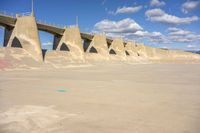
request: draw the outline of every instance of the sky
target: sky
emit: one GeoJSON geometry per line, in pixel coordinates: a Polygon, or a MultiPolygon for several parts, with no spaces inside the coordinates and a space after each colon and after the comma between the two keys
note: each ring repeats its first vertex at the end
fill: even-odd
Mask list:
{"type": "MultiPolygon", "coordinates": [[[[76,18],[78,15],[78,22],[81,32],[97,33],[101,34],[103,33],[110,37],[119,37],[129,41],[133,41],[155,47],[172,49],[191,50],[200,50],[200,0],[130,0],[56,0],[34,0],[34,8],[36,19],[45,22],[62,26],[66,25],[67,26],[76,24],[76,18]]],[[[31,0],[0,0],[0,12],[5,12],[11,14],[31,12],[31,0]]],[[[41,31],[39,32],[42,48],[52,49],[53,35],[41,31]]],[[[0,26],[0,44],[3,44],[4,29],[0,26]]]]}

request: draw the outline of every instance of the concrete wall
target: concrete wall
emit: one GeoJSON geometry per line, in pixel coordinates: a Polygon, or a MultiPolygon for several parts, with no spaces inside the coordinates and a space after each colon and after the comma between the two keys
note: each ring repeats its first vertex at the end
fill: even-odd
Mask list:
{"type": "Polygon", "coordinates": [[[155,56],[155,48],[154,48],[147,46],[143,45],[145,44],[140,44],[140,43],[136,45],[136,49],[138,54],[138,56],[145,58],[154,58],[155,56]]]}
{"type": "MultiPolygon", "coordinates": [[[[41,62],[43,59],[42,53],[38,31],[36,22],[35,17],[31,16],[25,16],[21,17],[17,17],[17,20],[14,28],[11,34],[10,38],[8,37],[4,37],[7,39],[9,38],[9,40],[7,46],[7,47],[11,47],[15,46],[15,42],[17,45],[21,45],[21,47],[27,51],[34,59],[41,62]]],[[[8,34],[9,36],[9,33],[8,34]]]]}

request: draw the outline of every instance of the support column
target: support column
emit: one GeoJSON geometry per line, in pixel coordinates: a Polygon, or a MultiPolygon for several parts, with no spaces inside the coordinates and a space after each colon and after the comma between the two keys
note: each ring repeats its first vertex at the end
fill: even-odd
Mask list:
{"type": "Polygon", "coordinates": [[[91,40],[87,39],[83,39],[83,46],[84,52],[89,52],[89,49],[91,48],[89,48],[91,44],[91,40]]]}
{"type": "Polygon", "coordinates": [[[56,50],[62,37],[63,36],[55,35],[54,34],[53,46],[53,50],[56,50]]]}
{"type": "Polygon", "coordinates": [[[41,47],[38,31],[37,25],[36,22],[35,17],[31,16],[26,16],[18,17],[17,15],[17,20],[14,28],[10,38],[8,42],[7,48],[8,47],[19,47],[25,49],[35,60],[39,61],[43,61],[43,59],[41,47]]]}
{"type": "Polygon", "coordinates": [[[4,34],[4,39],[3,46],[6,47],[10,39],[11,35],[13,31],[13,28],[11,28],[5,27],[4,34]]]}

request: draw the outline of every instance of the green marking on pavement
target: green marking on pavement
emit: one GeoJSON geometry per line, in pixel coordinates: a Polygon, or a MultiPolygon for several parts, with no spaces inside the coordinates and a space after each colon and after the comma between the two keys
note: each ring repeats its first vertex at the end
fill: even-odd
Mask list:
{"type": "Polygon", "coordinates": [[[57,90],[57,92],[68,92],[65,90],[57,90]]]}

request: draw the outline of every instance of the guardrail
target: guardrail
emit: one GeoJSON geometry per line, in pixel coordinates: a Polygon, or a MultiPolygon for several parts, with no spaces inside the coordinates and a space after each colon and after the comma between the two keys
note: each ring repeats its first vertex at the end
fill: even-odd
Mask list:
{"type": "Polygon", "coordinates": [[[4,11],[0,11],[0,14],[4,16],[8,16],[11,17],[16,18],[16,15],[12,13],[9,13],[4,11]]]}
{"type": "MultiPolygon", "coordinates": [[[[16,18],[16,16],[19,17],[27,16],[31,16],[31,12],[17,13],[17,14],[5,12],[6,11],[0,11],[0,15],[6,16],[14,18],[16,18]]],[[[44,21],[40,20],[37,20],[38,23],[47,25],[60,28],[64,28],[65,25],[52,23],[47,23],[49,22],[42,20],[44,21]]],[[[71,26],[73,26],[72,24],[71,26]]]]}
{"type": "Polygon", "coordinates": [[[15,14],[19,17],[26,16],[31,16],[31,12],[25,12],[23,13],[19,13],[15,14]]]}
{"type": "MultiPolygon", "coordinates": [[[[0,11],[0,15],[6,16],[14,18],[16,18],[16,16],[20,17],[25,16],[30,16],[31,14],[31,12],[19,13],[18,14],[10,13],[4,11],[0,11]]],[[[54,27],[61,28],[63,29],[65,26],[66,25],[60,24],[50,23],[46,21],[42,20],[37,20],[36,19],[37,23],[46,25],[54,27]]],[[[86,34],[94,35],[97,33],[94,32],[86,33],[85,31],[86,34]]],[[[70,26],[66,26],[69,27],[77,27],[77,25],[68,25],[70,26]]],[[[98,33],[99,34],[106,35],[106,33],[98,33]]],[[[111,38],[110,36],[109,38],[111,38]]]]}
{"type": "Polygon", "coordinates": [[[64,28],[65,25],[52,23],[46,22],[48,21],[37,20],[37,23],[46,25],[60,28],[64,28]]]}

